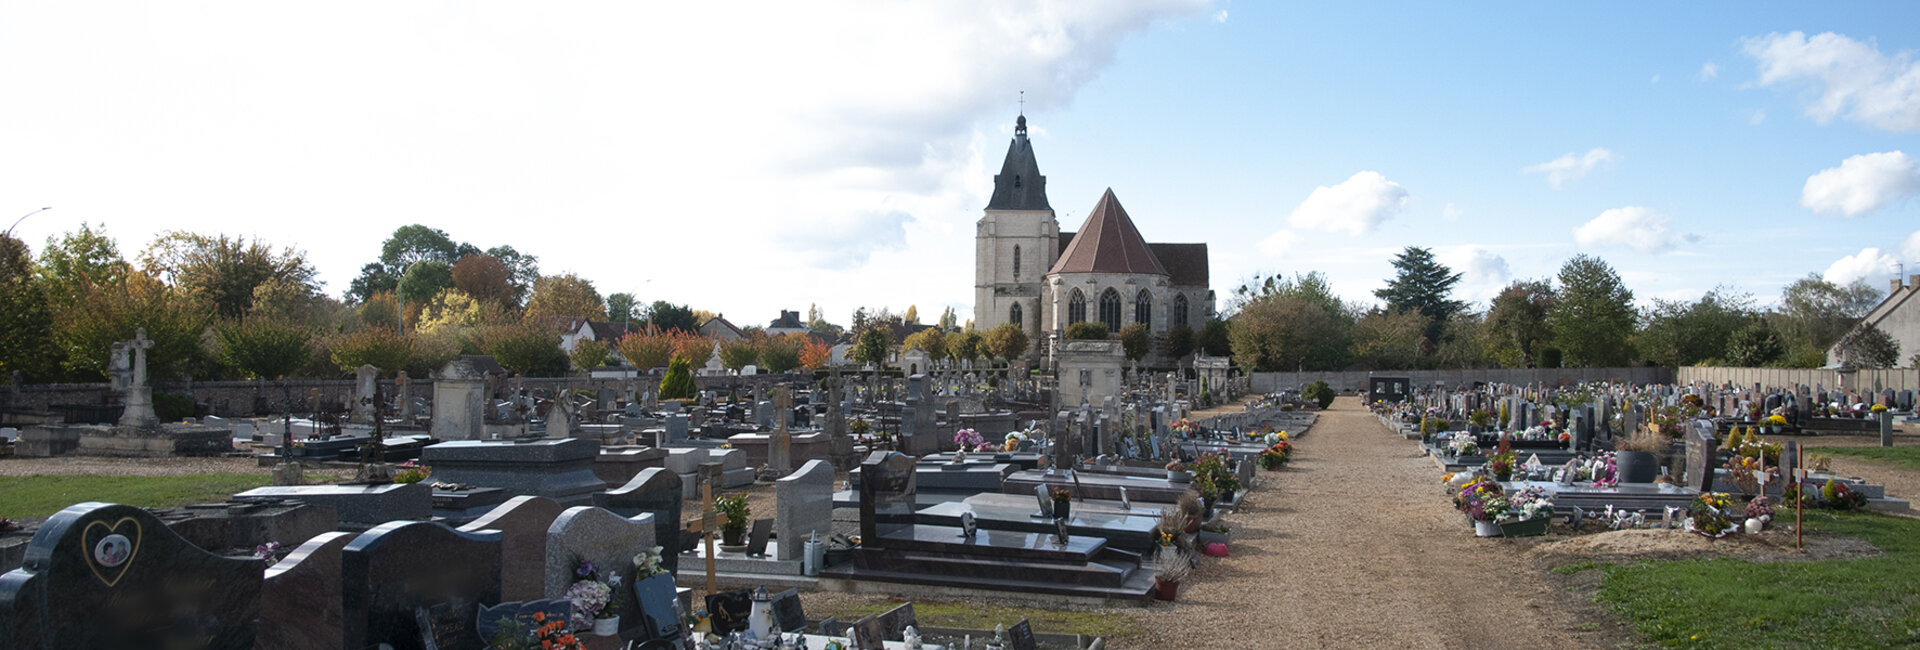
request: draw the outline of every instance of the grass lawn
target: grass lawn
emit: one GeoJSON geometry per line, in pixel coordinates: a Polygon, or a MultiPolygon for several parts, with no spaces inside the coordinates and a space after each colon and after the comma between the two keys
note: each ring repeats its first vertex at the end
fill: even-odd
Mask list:
{"type": "Polygon", "coordinates": [[[47,516],[73,504],[89,501],[99,501],[144,507],[169,507],[195,503],[224,502],[233,493],[267,485],[272,478],[265,474],[206,474],[182,476],[118,476],[62,475],[0,476],[0,518],[47,516]]]}
{"type": "Polygon", "coordinates": [[[1889,447],[1867,446],[1837,446],[1833,447],[1816,447],[1808,448],[1808,454],[1821,454],[1840,455],[1888,463],[1909,470],[1920,471],[1920,446],[1889,447]]]}
{"type": "MultiPolygon", "coordinates": [[[[998,605],[931,602],[914,602],[914,610],[917,626],[928,627],[987,630],[1024,618],[1028,619],[1036,632],[1048,634],[1083,634],[1091,636],[1110,636],[1129,631],[1128,622],[1122,616],[1102,613],[1019,608],[998,605]]],[[[832,616],[847,624],[869,615],[878,615],[899,604],[887,602],[858,605],[839,611],[808,612],[809,616],[823,618],[832,616]]]]}
{"type": "Polygon", "coordinates": [[[1805,562],[1760,563],[1729,559],[1638,562],[1633,564],[1569,565],[1568,570],[1603,570],[1598,599],[1622,615],[1645,641],[1665,647],[1710,648],[1820,647],[1843,648],[1909,646],[1920,643],[1920,521],[1875,514],[1820,511],[1806,513],[1807,529],[1864,539],[1884,550],[1885,556],[1805,562]]]}

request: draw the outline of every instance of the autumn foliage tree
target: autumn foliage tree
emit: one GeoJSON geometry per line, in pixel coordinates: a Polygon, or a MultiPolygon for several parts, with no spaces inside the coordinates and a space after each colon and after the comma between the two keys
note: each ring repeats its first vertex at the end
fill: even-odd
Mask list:
{"type": "Polygon", "coordinates": [[[706,337],[689,334],[680,334],[673,337],[673,344],[674,356],[686,360],[691,366],[703,366],[712,358],[714,345],[713,340],[706,337]]]}
{"type": "Polygon", "coordinates": [[[607,318],[604,301],[591,282],[570,273],[557,276],[545,276],[536,281],[526,307],[525,318],[534,321],[546,321],[564,319],[579,319],[593,321],[603,321],[607,318]]]}
{"type": "Polygon", "coordinates": [[[758,360],[761,353],[761,343],[753,338],[750,337],[726,341],[720,344],[719,353],[722,366],[737,373],[746,366],[755,364],[758,360]]]}
{"type": "Polygon", "coordinates": [[[831,360],[832,346],[824,342],[810,339],[800,348],[799,360],[802,367],[815,370],[824,369],[831,360]]]}
{"type": "Polygon", "coordinates": [[[642,332],[632,332],[620,338],[616,346],[627,363],[644,373],[667,363],[671,357],[674,349],[672,336],[652,330],[642,332]]]}
{"type": "Polygon", "coordinates": [[[994,357],[1009,361],[1022,356],[1026,354],[1030,343],[1029,338],[1024,330],[1019,326],[1007,323],[995,328],[989,332],[986,338],[986,347],[989,354],[994,357]]]}
{"type": "Polygon", "coordinates": [[[385,372],[394,372],[406,367],[411,361],[413,354],[413,342],[411,336],[403,336],[392,329],[381,327],[371,327],[335,337],[328,342],[329,351],[335,364],[341,371],[350,372],[363,365],[371,365],[385,372]]]}
{"type": "Polygon", "coordinates": [[[520,323],[510,323],[491,326],[481,330],[477,343],[482,351],[493,356],[502,367],[519,374],[531,376],[556,376],[564,374],[570,362],[560,347],[561,334],[553,328],[529,321],[520,323]]]}
{"type": "Polygon", "coordinates": [[[768,339],[763,345],[760,351],[760,361],[769,372],[784,373],[802,365],[802,354],[804,349],[811,341],[811,337],[795,332],[768,339]]]}
{"type": "Polygon", "coordinates": [[[452,266],[452,279],[454,287],[474,299],[504,307],[513,307],[515,290],[511,283],[510,271],[501,261],[487,254],[470,254],[461,259],[452,266]]]}

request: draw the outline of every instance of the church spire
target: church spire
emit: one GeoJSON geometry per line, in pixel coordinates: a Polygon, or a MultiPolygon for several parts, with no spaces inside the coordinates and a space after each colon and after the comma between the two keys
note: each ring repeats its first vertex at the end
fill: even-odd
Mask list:
{"type": "Polygon", "coordinates": [[[1026,120],[1022,111],[1017,120],[1013,139],[1000,172],[994,179],[994,191],[986,210],[1051,210],[1045,191],[1045,178],[1039,172],[1027,131],[1026,120]]]}

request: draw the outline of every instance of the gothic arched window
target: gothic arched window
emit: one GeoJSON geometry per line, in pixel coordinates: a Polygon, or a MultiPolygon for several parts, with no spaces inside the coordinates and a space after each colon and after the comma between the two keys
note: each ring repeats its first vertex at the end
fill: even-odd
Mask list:
{"type": "Polygon", "coordinates": [[[1020,250],[1020,246],[1016,244],[1013,249],[1012,260],[1012,271],[1013,275],[1018,276],[1020,272],[1021,261],[1020,250]]]}
{"type": "Polygon", "coordinates": [[[1083,293],[1077,288],[1072,290],[1069,300],[1068,309],[1068,325],[1086,321],[1086,300],[1083,293]]]}
{"type": "Polygon", "coordinates": [[[1023,311],[1020,303],[1015,303],[1010,306],[1008,322],[1017,326],[1023,327],[1023,311]]]}
{"type": "Polygon", "coordinates": [[[1122,299],[1116,290],[1109,288],[1101,295],[1099,305],[1099,313],[1100,321],[1104,323],[1110,332],[1116,332],[1120,329],[1122,305],[1122,299]]]}
{"type": "Polygon", "coordinates": [[[1152,305],[1152,298],[1150,294],[1146,289],[1142,289],[1136,296],[1135,313],[1135,317],[1134,322],[1148,325],[1151,329],[1152,305]]]}
{"type": "Polygon", "coordinates": [[[1188,303],[1184,294],[1178,294],[1174,299],[1172,309],[1172,320],[1174,325],[1181,326],[1188,326],[1188,303]]]}

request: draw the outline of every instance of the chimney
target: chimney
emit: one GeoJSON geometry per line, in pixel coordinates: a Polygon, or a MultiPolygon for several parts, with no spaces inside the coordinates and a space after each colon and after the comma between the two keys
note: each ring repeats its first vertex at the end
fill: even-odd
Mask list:
{"type": "Polygon", "coordinates": [[[1903,287],[1902,281],[1897,277],[1890,280],[1890,294],[1898,294],[1903,287]]]}
{"type": "Polygon", "coordinates": [[[1908,287],[1916,288],[1920,288],[1920,274],[1910,275],[1908,281],[1908,287]]]}

